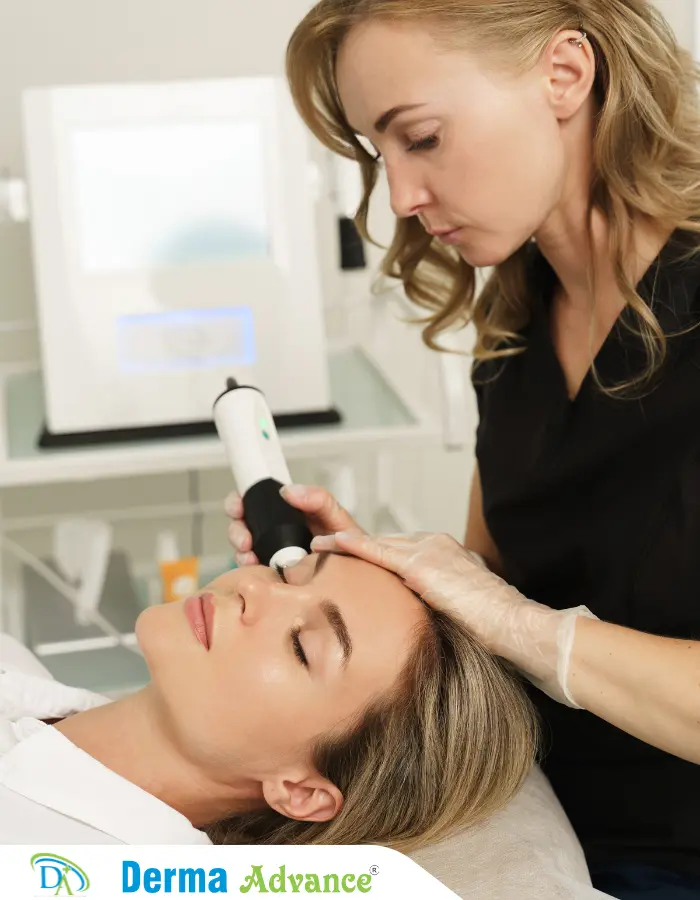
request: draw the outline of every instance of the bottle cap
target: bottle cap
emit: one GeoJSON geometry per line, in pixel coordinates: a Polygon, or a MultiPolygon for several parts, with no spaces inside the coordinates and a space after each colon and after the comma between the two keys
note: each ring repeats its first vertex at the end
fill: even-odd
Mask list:
{"type": "Polygon", "coordinates": [[[177,543],[177,539],[175,533],[170,530],[165,532],[160,532],[157,537],[157,559],[160,563],[176,561],[180,558],[177,543]]]}

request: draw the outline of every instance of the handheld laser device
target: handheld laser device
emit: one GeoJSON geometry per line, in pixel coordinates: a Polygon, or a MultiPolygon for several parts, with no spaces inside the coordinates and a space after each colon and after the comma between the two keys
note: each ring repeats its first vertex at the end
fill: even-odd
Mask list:
{"type": "Polygon", "coordinates": [[[217,431],[224,445],[237,488],[243,500],[245,521],[253,536],[253,551],[263,565],[283,568],[295,564],[310,552],[312,536],[307,526],[304,514],[284,501],[279,492],[283,485],[291,483],[291,478],[272,415],[264,395],[258,388],[238,384],[233,378],[228,378],[226,391],[217,398],[214,405],[214,419],[217,431]]]}

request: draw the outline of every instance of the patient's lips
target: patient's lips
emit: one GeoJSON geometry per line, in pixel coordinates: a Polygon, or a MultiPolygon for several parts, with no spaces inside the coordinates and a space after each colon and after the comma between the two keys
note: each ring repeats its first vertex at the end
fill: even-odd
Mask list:
{"type": "Polygon", "coordinates": [[[214,617],[215,613],[214,596],[212,593],[206,593],[201,596],[202,608],[206,630],[207,642],[207,646],[211,647],[213,641],[214,631],[214,617]]]}
{"type": "Polygon", "coordinates": [[[209,648],[209,638],[207,622],[205,615],[205,610],[204,597],[211,597],[211,595],[204,595],[202,596],[190,597],[185,603],[184,607],[185,615],[196,638],[208,651],[209,648]]]}

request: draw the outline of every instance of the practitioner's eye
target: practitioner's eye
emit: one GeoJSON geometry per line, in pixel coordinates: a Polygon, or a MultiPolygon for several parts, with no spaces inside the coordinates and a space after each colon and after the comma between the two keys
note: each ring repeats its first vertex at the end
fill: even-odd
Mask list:
{"type": "Polygon", "coordinates": [[[435,134],[422,139],[414,141],[409,146],[408,151],[411,152],[425,151],[435,149],[439,144],[439,139],[435,134]]]}

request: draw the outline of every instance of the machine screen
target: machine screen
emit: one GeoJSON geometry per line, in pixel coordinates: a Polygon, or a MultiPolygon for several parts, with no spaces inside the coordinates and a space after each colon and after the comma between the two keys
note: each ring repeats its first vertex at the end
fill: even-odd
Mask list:
{"type": "Polygon", "coordinates": [[[263,135],[259,122],[241,121],[172,124],[133,128],[78,130],[71,135],[82,266],[87,273],[101,273],[150,269],[189,263],[225,262],[265,258],[271,254],[271,246],[263,135]]]}
{"type": "Polygon", "coordinates": [[[256,349],[253,311],[246,306],[227,309],[178,311],[124,316],[117,321],[118,337],[118,362],[120,371],[133,374],[175,371],[186,369],[204,369],[223,366],[240,367],[253,365],[256,361],[256,349]]]}

